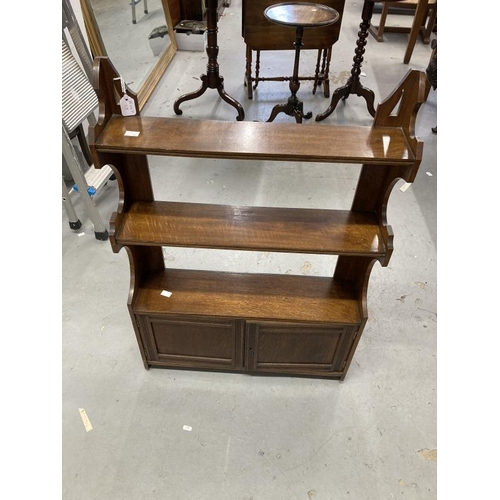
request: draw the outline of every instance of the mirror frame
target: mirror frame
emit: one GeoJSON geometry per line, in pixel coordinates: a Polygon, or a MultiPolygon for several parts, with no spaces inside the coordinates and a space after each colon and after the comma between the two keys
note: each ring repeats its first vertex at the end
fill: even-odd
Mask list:
{"type": "MultiPolygon", "coordinates": [[[[167,0],[161,0],[165,16],[170,43],[160,58],[147,77],[141,88],[133,91],[136,93],[139,105],[139,109],[142,109],[170,63],[177,49],[177,45],[174,28],[172,22],[167,2],[167,0]]],[[[102,56],[109,57],[106,50],[90,0],[80,0],[85,28],[88,36],[90,47],[93,57],[102,56]]]]}

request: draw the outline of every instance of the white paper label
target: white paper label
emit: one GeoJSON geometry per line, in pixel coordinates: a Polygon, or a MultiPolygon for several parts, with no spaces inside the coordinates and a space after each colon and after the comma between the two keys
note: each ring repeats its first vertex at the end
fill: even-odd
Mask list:
{"type": "Polygon", "coordinates": [[[136,115],[136,109],[134,100],[128,95],[124,94],[122,98],[120,100],[120,105],[121,111],[123,116],[132,116],[136,115]]]}

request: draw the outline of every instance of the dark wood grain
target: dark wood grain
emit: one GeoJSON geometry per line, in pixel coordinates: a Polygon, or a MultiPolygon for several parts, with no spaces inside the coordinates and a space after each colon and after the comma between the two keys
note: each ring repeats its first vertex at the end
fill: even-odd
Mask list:
{"type": "Polygon", "coordinates": [[[318,374],[337,376],[342,369],[344,362],[345,351],[352,339],[355,328],[329,325],[319,325],[266,322],[248,322],[247,327],[247,333],[248,343],[251,349],[248,361],[250,369],[256,372],[283,373],[318,374]]]}
{"type": "Polygon", "coordinates": [[[268,251],[280,251],[331,254],[367,255],[380,256],[385,254],[385,248],[382,241],[381,231],[374,213],[331,210],[257,207],[168,202],[135,202],[123,216],[120,226],[116,228],[114,238],[120,245],[156,245],[268,251]]]}
{"type": "Polygon", "coordinates": [[[272,5],[264,11],[265,17],[271,22],[285,26],[318,28],[319,27],[325,27],[338,21],[340,17],[339,13],[330,7],[318,3],[300,2],[285,2],[272,5]]]}
{"type": "Polygon", "coordinates": [[[244,333],[242,321],[210,317],[197,317],[154,315],[136,315],[144,335],[149,360],[159,365],[176,367],[181,366],[185,367],[214,368],[234,370],[243,370],[244,333]]]}
{"type": "Polygon", "coordinates": [[[117,152],[130,154],[158,155],[188,157],[312,162],[391,164],[413,164],[414,158],[402,129],[391,127],[336,126],[333,132],[332,127],[316,126],[298,127],[293,123],[235,122],[212,120],[183,120],[172,118],[142,117],[123,117],[114,115],[94,145],[98,152],[117,152]],[[124,135],[126,131],[140,131],[139,137],[129,137],[124,135]]]}

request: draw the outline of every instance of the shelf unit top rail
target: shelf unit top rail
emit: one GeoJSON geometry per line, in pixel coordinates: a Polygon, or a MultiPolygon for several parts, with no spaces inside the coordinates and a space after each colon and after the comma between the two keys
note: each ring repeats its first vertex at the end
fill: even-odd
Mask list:
{"type": "Polygon", "coordinates": [[[415,160],[403,130],[395,127],[329,126],[298,126],[292,123],[240,122],[133,116],[125,117],[113,115],[95,143],[95,148],[98,152],[189,157],[258,160],[379,164],[413,164],[415,160]]]}
{"type": "Polygon", "coordinates": [[[242,122],[185,119],[162,117],[140,117],[136,94],[127,88],[127,93],[136,105],[136,115],[123,117],[118,102],[121,95],[119,74],[107,57],[95,57],[93,71],[93,85],[99,99],[99,118],[97,124],[89,129],[89,143],[96,169],[105,166],[103,157],[107,153],[174,156],[227,159],[265,160],[311,162],[353,163],[375,165],[400,165],[412,167],[412,180],[416,175],[422,156],[423,143],[415,137],[415,122],[418,109],[425,99],[426,75],[421,71],[411,69],[393,92],[378,106],[373,126],[331,126],[314,124],[298,126],[294,123],[242,122]]]}

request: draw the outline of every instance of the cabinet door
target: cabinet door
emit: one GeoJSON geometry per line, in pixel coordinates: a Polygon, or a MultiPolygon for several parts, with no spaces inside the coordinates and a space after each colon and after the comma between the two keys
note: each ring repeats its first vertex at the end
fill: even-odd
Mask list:
{"type": "Polygon", "coordinates": [[[247,340],[247,365],[249,370],[257,372],[268,372],[304,375],[314,375],[330,377],[340,377],[343,366],[347,357],[348,351],[357,327],[350,325],[324,325],[269,322],[248,322],[246,330],[247,340]]]}
{"type": "Polygon", "coordinates": [[[143,336],[148,362],[151,366],[162,366],[235,370],[243,370],[243,346],[244,330],[242,321],[215,318],[156,315],[136,315],[143,336]]]}

